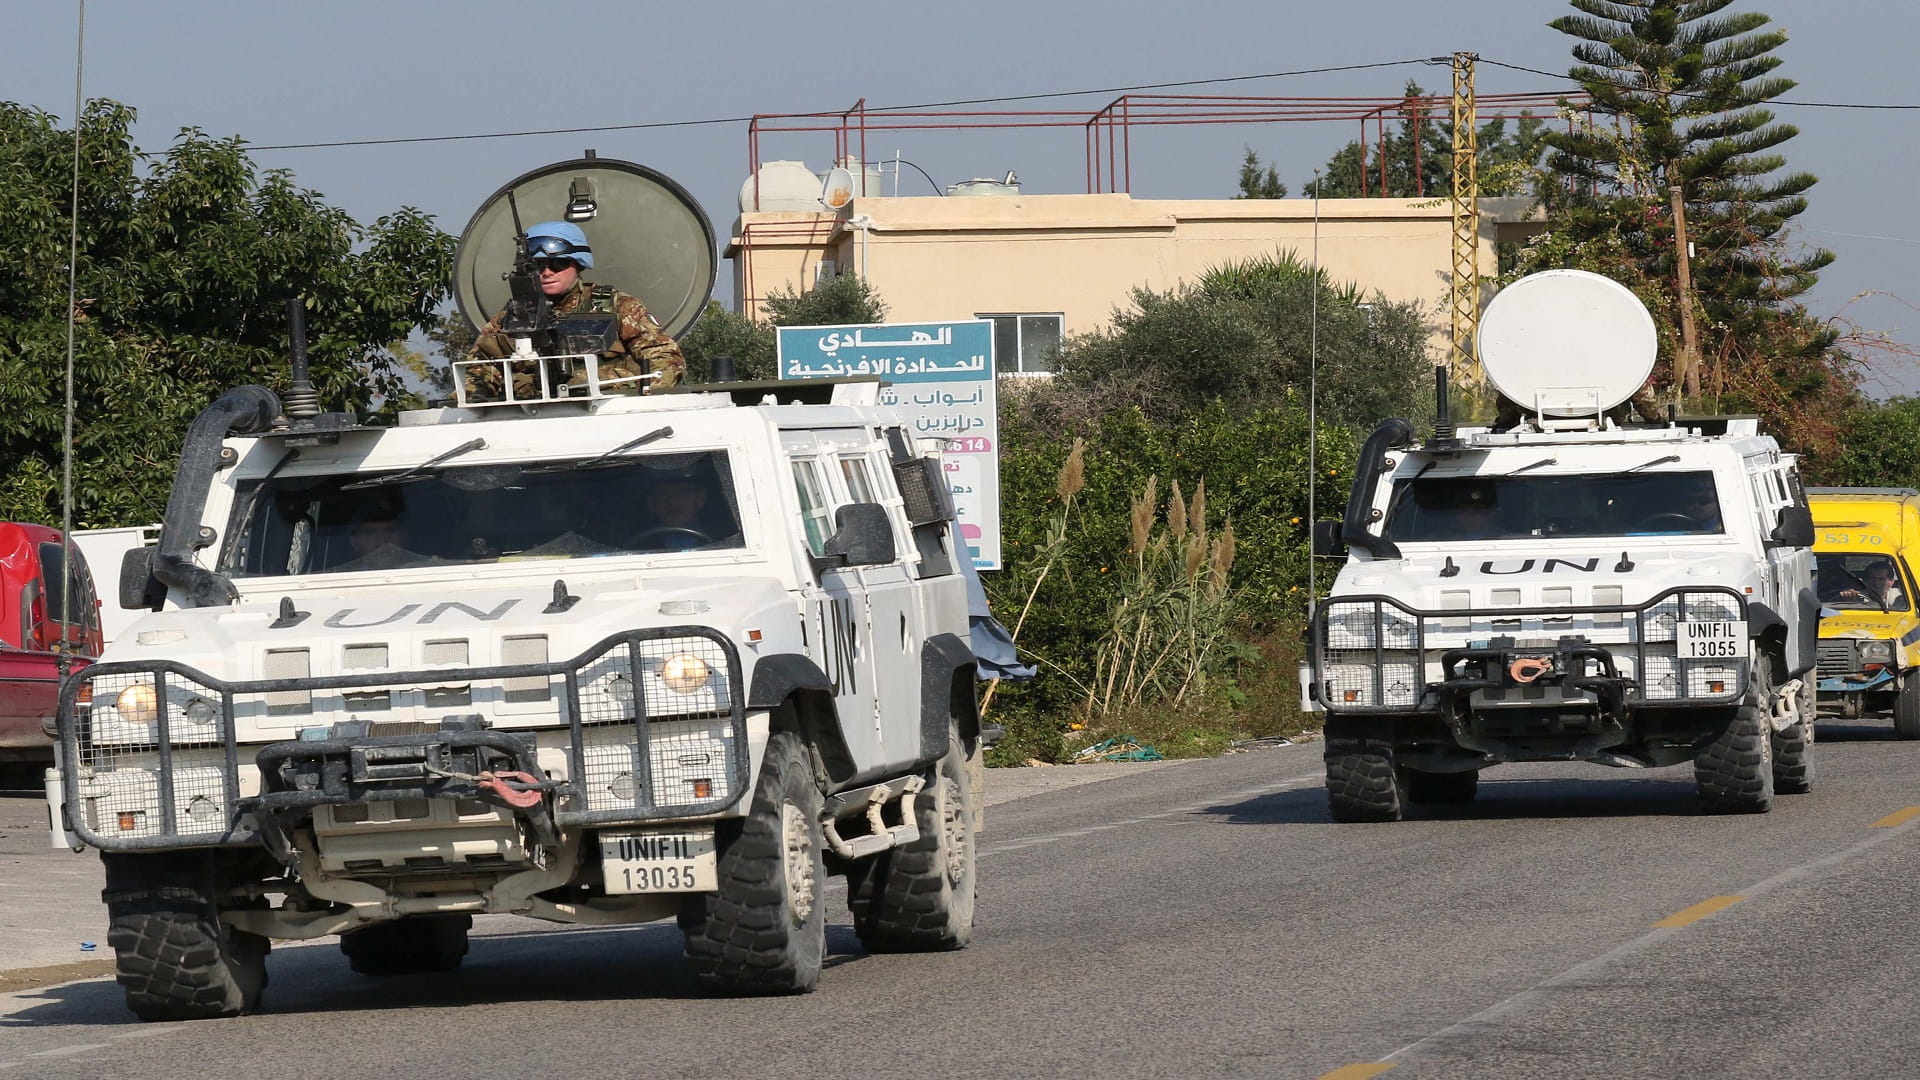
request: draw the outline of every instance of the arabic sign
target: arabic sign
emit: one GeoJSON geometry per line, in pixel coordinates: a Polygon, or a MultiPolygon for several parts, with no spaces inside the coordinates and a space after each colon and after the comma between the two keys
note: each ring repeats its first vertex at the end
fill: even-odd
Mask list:
{"type": "Polygon", "coordinates": [[[985,320],[945,323],[778,328],[778,369],[781,379],[876,375],[884,380],[880,402],[899,408],[917,437],[944,439],[943,463],[965,542],[978,570],[1001,568],[997,412],[992,324],[985,320]]]}

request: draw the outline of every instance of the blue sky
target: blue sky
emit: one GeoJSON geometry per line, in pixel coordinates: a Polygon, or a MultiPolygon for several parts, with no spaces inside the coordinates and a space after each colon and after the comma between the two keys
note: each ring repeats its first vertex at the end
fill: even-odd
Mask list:
{"type": "MultiPolygon", "coordinates": [[[[138,108],[137,142],[152,153],[187,125],[265,145],[695,120],[876,105],[1105,88],[1430,57],[1468,49],[1491,61],[1564,72],[1571,40],[1544,25],[1571,8],[1551,0],[1287,4],[1263,0],[1189,0],[1146,16],[1119,4],[1042,1],[1020,5],[626,4],[577,0],[564,4],[339,0],[295,5],[249,0],[94,0],[87,4],[85,90],[138,108]]],[[[589,148],[658,168],[689,187],[724,236],[749,166],[745,123],[651,130],[380,146],[255,152],[262,167],[282,167],[363,221],[406,204],[424,209],[457,234],[480,201],[513,175],[589,148]]],[[[1817,173],[1802,238],[1838,253],[1810,306],[1897,341],[1920,342],[1920,207],[1909,193],[1920,171],[1920,111],[1779,107],[1803,132],[1784,147],[1791,167],[1817,173]]],[[[1791,38],[1780,54],[1798,101],[1920,105],[1920,68],[1911,51],[1920,34],[1920,7],[1883,0],[1743,0],[1731,10],[1766,12],[1791,38]]],[[[1277,165],[1294,191],[1355,131],[1347,123],[1142,129],[1133,139],[1132,190],[1137,197],[1221,198],[1231,193],[1243,144],[1277,165]]],[[[1083,140],[1076,130],[885,134],[868,143],[871,157],[903,155],[942,183],[1016,170],[1029,193],[1084,192],[1083,140]]],[[[7,3],[0,45],[0,97],[71,115],[77,3],[7,3]]],[[[1411,66],[1273,79],[1186,92],[1392,97],[1410,76],[1436,92],[1449,85],[1446,68],[1411,66]]],[[[822,168],[833,151],[829,135],[792,135],[767,141],[762,158],[797,158],[822,168]]],[[[1482,92],[1562,89],[1563,83],[1482,65],[1482,92]]],[[[1892,389],[1920,390],[1920,364],[1889,354],[1876,377],[1892,389]]],[[[1113,96],[1095,94],[1015,107],[1097,108],[1113,96]]],[[[932,193],[926,181],[908,169],[902,193],[932,193]]]]}

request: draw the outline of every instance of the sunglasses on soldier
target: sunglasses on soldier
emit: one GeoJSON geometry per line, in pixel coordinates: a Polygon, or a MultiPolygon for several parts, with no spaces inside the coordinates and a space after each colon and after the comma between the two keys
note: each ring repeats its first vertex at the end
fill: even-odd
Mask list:
{"type": "Polygon", "coordinates": [[[551,271],[557,273],[563,272],[575,265],[575,260],[567,258],[548,258],[542,257],[533,259],[533,266],[539,271],[551,271]]]}

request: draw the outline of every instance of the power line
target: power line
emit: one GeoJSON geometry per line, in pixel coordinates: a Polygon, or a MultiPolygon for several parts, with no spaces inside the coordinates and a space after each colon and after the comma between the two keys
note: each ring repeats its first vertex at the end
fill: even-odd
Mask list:
{"type": "MultiPolygon", "coordinates": [[[[1784,99],[1771,99],[1751,103],[1755,105],[1774,105],[1810,108],[1892,111],[1920,111],[1920,104],[1887,104],[1807,101],[1784,99]]],[[[1479,63],[1574,83],[1580,86],[1583,82],[1565,73],[1556,73],[1519,65],[1506,63],[1481,57],[1479,63]]],[[[1648,88],[1617,82],[1603,80],[1602,84],[1633,92],[1648,92],[1648,88]]],[[[1670,96],[1686,98],[1704,98],[1704,94],[1680,91],[1670,91],[1670,96]]]]}
{"type": "MultiPolygon", "coordinates": [[[[1278,78],[1447,62],[1443,59],[1421,58],[1404,60],[1345,65],[1256,74],[1090,89],[1044,92],[915,104],[868,107],[866,113],[882,113],[988,104],[998,104],[1092,95],[1101,95],[1235,83],[1278,78]]],[[[249,146],[249,152],[468,141],[548,135],[587,134],[750,123],[753,115],[704,119],[430,136],[382,138],[249,146]]],[[[841,116],[847,110],[832,110],[798,115],[841,116]]]]}

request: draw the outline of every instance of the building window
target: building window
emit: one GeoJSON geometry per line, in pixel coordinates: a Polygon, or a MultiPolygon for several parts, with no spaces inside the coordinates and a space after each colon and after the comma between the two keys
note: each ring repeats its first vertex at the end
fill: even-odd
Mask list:
{"type": "Polygon", "coordinates": [[[993,323],[996,373],[1000,375],[1052,374],[1057,371],[1057,359],[1062,339],[1062,314],[977,314],[976,318],[993,323]]]}

